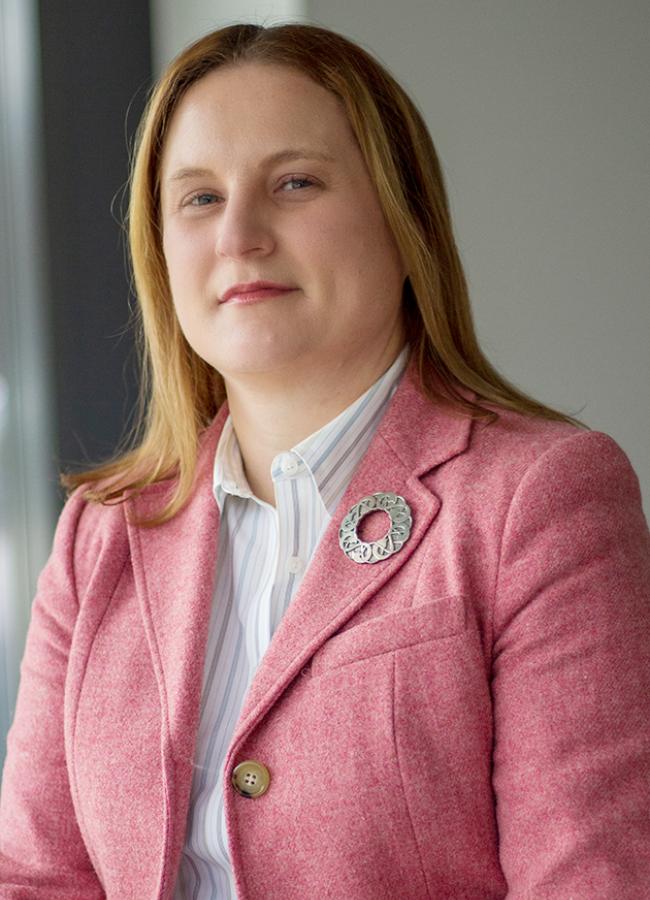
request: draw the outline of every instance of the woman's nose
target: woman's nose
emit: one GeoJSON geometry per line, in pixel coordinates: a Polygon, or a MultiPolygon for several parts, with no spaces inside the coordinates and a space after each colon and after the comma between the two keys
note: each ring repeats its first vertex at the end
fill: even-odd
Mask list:
{"type": "Polygon", "coordinates": [[[222,213],[217,219],[215,249],[220,256],[235,258],[254,252],[267,253],[273,249],[274,243],[268,212],[262,208],[261,204],[250,198],[242,197],[231,197],[225,201],[222,213]]]}

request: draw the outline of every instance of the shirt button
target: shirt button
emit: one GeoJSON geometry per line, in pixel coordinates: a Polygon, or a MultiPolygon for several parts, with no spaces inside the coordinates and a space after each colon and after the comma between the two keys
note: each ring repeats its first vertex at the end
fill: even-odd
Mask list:
{"type": "Polygon", "coordinates": [[[293,475],[297,473],[299,469],[299,464],[298,460],[294,457],[288,455],[282,459],[281,466],[282,472],[287,475],[293,475]]]}
{"type": "Polygon", "coordinates": [[[240,795],[247,798],[256,798],[264,794],[268,789],[270,782],[270,774],[267,768],[262,764],[256,761],[248,760],[237,765],[234,769],[232,775],[232,784],[240,795]]]}
{"type": "Polygon", "coordinates": [[[303,562],[301,558],[296,556],[293,556],[288,558],[287,566],[288,572],[292,574],[298,574],[302,571],[303,567],[303,562]]]}

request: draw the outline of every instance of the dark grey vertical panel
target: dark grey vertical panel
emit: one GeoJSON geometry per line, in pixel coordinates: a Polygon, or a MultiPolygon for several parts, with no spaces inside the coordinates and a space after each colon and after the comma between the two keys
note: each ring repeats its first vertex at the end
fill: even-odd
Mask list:
{"type": "Polygon", "coordinates": [[[110,3],[82,0],[40,0],[40,18],[43,84],[47,219],[50,253],[51,311],[54,367],[55,413],[58,426],[57,458],[64,468],[78,468],[112,455],[136,396],[134,358],[131,334],[125,332],[129,317],[129,289],[125,240],[120,227],[122,191],[128,177],[128,153],[151,79],[149,8],[147,0],[114,0],[110,3]]]}

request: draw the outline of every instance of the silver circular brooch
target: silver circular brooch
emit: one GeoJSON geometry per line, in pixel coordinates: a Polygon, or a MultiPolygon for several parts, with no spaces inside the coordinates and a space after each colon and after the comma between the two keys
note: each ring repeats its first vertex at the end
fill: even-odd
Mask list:
{"type": "Polygon", "coordinates": [[[391,492],[378,492],[363,498],[350,509],[343,520],[339,530],[339,545],[348,558],[357,563],[376,563],[389,557],[400,550],[410,535],[412,523],[411,509],[403,497],[391,492]],[[373,511],[384,511],[390,516],[391,526],[387,534],[381,539],[365,543],[358,537],[357,527],[362,518],[373,511]]]}

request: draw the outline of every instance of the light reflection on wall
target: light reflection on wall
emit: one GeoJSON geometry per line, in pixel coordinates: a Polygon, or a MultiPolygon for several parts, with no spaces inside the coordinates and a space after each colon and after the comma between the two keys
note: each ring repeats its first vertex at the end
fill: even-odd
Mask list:
{"type": "Polygon", "coordinates": [[[24,644],[37,578],[51,546],[57,501],[56,473],[53,469],[49,360],[46,330],[47,296],[45,278],[47,254],[44,239],[42,175],[42,136],[41,132],[38,14],[37,0],[0,0],[0,765],[4,761],[5,737],[12,719],[24,644]]]}
{"type": "Polygon", "coordinates": [[[17,596],[17,588],[15,567],[16,557],[12,550],[12,530],[10,518],[10,501],[8,488],[11,472],[8,449],[9,437],[9,387],[6,378],[0,373],[0,473],[4,473],[0,480],[0,665],[0,721],[6,730],[12,714],[15,679],[15,673],[10,644],[16,633],[16,604],[11,600],[17,596]]]}

